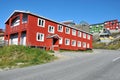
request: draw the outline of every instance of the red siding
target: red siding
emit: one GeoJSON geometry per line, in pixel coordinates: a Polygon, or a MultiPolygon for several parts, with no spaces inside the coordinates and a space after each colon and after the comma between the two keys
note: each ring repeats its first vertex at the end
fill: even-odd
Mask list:
{"type": "MultiPolygon", "coordinates": [[[[87,46],[88,42],[89,44],[89,48],[92,49],[92,35],[84,32],[82,30],[81,33],[82,31],[82,36],[80,37],[78,37],[78,31],[80,30],[76,30],[76,36],[73,36],[72,33],[72,27],[70,27],[70,34],[66,34],[65,31],[65,27],[69,27],[64,25],[63,26],[63,32],[58,32],[58,29],[57,31],[59,23],[53,21],[47,20],[49,19],[44,19],[45,21],[45,27],[41,27],[37,25],[38,19],[38,17],[30,14],[28,16],[28,22],[24,24],[22,24],[22,13],[21,13],[17,15],[20,15],[20,25],[12,28],[10,27],[12,18],[15,18],[14,15],[10,18],[6,24],[5,38],[6,40],[10,40],[10,35],[13,34],[18,33],[18,42],[20,45],[20,41],[21,33],[24,31],[26,31],[26,40],[27,46],[35,46],[46,47],[46,51],[47,50],[51,49],[53,39],[51,38],[47,38],[49,34],[52,34],[48,32],[48,27],[49,25],[54,26],[55,30],[54,34],[57,34],[58,36],[63,38],[62,42],[63,43],[59,45],[59,40],[57,40],[56,44],[55,42],[56,47],[55,45],[54,50],[62,49],[75,50],[85,50],[88,48],[83,48],[83,42],[85,42],[87,46]],[[37,32],[42,33],[44,33],[44,41],[42,42],[36,40],[36,36],[37,32]],[[65,38],[71,39],[70,40],[70,45],[65,45],[65,38]],[[71,43],[72,45],[72,40],[76,40],[76,46],[72,46],[71,43]],[[78,41],[81,41],[82,44],[81,47],[78,47],[77,45],[78,41]],[[83,38],[83,33],[87,34],[86,35],[86,38],[83,38]],[[90,35],[90,40],[87,39],[87,36],[90,35]]],[[[43,19],[42,16],[41,19],[43,19]]]]}
{"type": "Polygon", "coordinates": [[[105,28],[111,30],[115,30],[119,28],[118,20],[113,20],[109,21],[106,21],[105,24],[105,28]]]}

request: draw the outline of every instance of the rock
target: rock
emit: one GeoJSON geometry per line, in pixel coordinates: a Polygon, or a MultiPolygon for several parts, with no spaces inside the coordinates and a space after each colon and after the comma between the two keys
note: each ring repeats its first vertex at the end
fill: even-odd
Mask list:
{"type": "Polygon", "coordinates": [[[4,69],[0,69],[0,72],[4,71],[2,70],[4,69]]]}
{"type": "Polygon", "coordinates": [[[3,69],[6,71],[10,69],[11,68],[7,67],[3,69]]]}

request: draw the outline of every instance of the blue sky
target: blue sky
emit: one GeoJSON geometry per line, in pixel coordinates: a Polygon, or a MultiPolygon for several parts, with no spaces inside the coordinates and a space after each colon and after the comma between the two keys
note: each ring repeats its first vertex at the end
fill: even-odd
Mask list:
{"type": "Polygon", "coordinates": [[[89,23],[90,24],[100,23],[105,21],[107,20],[111,20],[116,19],[120,20],[120,0],[0,0],[0,28],[5,28],[5,24],[4,23],[6,20],[14,10],[22,10],[29,11],[33,13],[35,13],[42,16],[46,17],[59,22],[67,20],[72,20],[79,25],[80,21],[85,21],[89,23]]]}

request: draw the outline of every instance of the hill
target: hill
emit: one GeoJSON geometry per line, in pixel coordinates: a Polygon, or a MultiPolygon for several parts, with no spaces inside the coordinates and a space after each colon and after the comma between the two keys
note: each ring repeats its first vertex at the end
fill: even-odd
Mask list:
{"type": "Polygon", "coordinates": [[[47,54],[49,53],[44,50],[39,49],[37,48],[33,48],[22,46],[12,45],[14,46],[5,46],[1,48],[0,49],[0,68],[2,69],[7,67],[8,68],[13,68],[27,66],[33,65],[46,63],[51,61],[55,59],[55,56],[53,55],[47,54]]]}
{"type": "Polygon", "coordinates": [[[120,49],[120,32],[116,33],[112,33],[111,35],[114,39],[110,42],[106,43],[102,43],[96,40],[93,41],[93,48],[98,49],[108,49],[115,50],[120,49]]]}

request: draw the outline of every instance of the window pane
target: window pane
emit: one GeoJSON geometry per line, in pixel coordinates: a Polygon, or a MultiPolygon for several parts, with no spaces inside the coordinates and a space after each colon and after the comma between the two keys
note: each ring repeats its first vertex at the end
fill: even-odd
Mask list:
{"type": "Polygon", "coordinates": [[[45,20],[38,18],[38,26],[44,27],[45,26],[44,23],[45,25],[45,20]]]}
{"type": "Polygon", "coordinates": [[[37,41],[44,41],[44,34],[42,33],[37,33],[37,41]]]}

